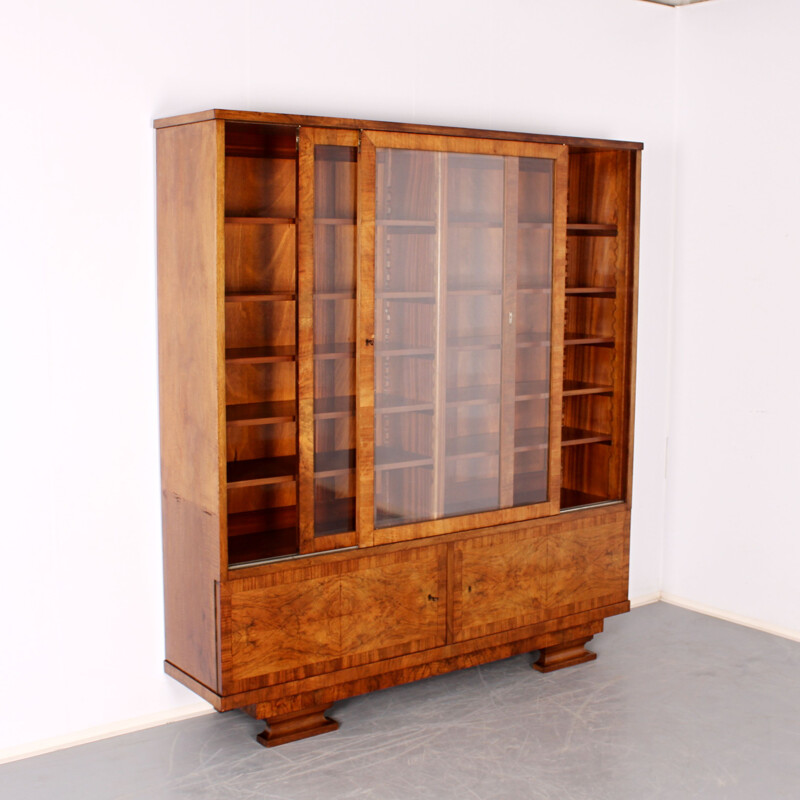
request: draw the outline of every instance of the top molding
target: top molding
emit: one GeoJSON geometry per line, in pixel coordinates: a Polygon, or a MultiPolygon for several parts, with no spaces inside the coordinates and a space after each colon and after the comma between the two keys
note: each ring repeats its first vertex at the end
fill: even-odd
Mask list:
{"type": "Polygon", "coordinates": [[[270,124],[300,127],[307,126],[343,129],[360,129],[454,136],[467,136],[555,144],[563,144],[573,147],[585,147],[621,150],[643,150],[643,143],[612,140],[488,130],[352,119],[215,109],[154,120],[154,127],[158,129],[217,119],[221,120],[270,124]]]}

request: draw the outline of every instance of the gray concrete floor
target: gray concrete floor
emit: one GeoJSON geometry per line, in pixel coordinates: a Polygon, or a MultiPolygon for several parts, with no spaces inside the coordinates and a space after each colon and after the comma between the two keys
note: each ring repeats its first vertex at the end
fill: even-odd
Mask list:
{"type": "Polygon", "coordinates": [[[253,739],[264,725],[239,712],[201,717],[0,766],[0,797],[11,800],[208,799],[215,798],[305,800],[348,798],[385,800],[513,798],[567,800],[642,800],[652,798],[725,798],[753,800],[800,799],[800,644],[662,604],[654,604],[606,621],[606,631],[593,641],[597,661],[544,676],[530,669],[531,656],[522,656],[337,703],[333,715],[342,723],[339,731],[272,749],[261,748],[253,739]]]}

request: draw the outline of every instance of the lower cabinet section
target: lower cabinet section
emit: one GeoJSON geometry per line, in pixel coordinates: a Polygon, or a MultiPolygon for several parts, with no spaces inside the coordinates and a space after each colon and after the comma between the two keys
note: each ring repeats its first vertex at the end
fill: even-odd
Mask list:
{"type": "Polygon", "coordinates": [[[261,743],[278,743],[336,728],[326,714],[329,705],[339,699],[528,651],[541,651],[536,667],[544,672],[584,662],[595,657],[582,646],[602,629],[604,617],[627,611],[629,513],[622,507],[604,514],[577,512],[550,519],[442,537],[438,544],[402,544],[304,558],[257,567],[244,576],[219,584],[219,692],[200,685],[176,663],[167,669],[221,709],[241,708],[269,722],[261,743]]]}

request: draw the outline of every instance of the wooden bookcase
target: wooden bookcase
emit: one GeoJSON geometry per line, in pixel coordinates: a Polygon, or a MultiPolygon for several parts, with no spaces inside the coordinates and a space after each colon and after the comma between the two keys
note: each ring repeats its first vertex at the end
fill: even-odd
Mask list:
{"type": "Polygon", "coordinates": [[[634,143],[248,112],[215,110],[156,121],[158,153],[159,335],[167,671],[220,709],[242,708],[268,722],[261,743],[278,744],[336,728],[325,712],[338,699],[526,651],[539,651],[535,667],[545,672],[595,658],[584,646],[608,617],[626,611],[632,449],[640,144],[634,143]]]}

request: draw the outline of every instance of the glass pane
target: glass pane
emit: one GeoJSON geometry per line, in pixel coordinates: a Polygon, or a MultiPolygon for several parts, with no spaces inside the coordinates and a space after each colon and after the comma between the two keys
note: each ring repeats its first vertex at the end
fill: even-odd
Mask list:
{"type": "Polygon", "coordinates": [[[315,536],[351,531],[355,529],[355,412],[356,184],[356,149],[351,147],[319,145],[315,148],[314,322],[315,474],[315,536]]]}
{"type": "Polygon", "coordinates": [[[550,160],[378,148],[376,155],[375,398],[375,526],[383,527],[547,500],[550,301],[552,246],[552,164],[550,160]]]}
{"type": "Polygon", "coordinates": [[[514,462],[513,503],[520,506],[547,500],[547,484],[550,360],[549,342],[551,321],[553,170],[553,162],[543,159],[519,158],[519,194],[517,224],[517,273],[515,389],[514,462]]]}

